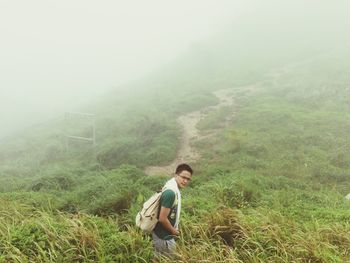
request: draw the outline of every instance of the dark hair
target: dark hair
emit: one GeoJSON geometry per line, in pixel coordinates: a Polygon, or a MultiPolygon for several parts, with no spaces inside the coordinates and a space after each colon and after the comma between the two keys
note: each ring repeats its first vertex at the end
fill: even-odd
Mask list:
{"type": "Polygon", "coordinates": [[[189,171],[187,172],[191,173],[191,175],[193,174],[193,170],[192,169],[188,164],[184,163],[179,165],[178,165],[176,169],[175,174],[179,174],[183,171],[189,171]]]}

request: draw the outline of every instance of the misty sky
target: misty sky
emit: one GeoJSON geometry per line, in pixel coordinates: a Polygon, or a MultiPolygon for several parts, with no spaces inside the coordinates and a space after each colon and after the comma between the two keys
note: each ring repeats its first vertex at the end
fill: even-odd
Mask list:
{"type": "Polygon", "coordinates": [[[266,21],[271,17],[283,20],[287,13],[280,10],[292,10],[291,14],[300,27],[307,26],[308,12],[320,11],[319,15],[343,25],[342,20],[347,14],[349,5],[343,0],[332,1],[326,0],[295,1],[273,0],[266,1],[236,0],[179,0],[175,1],[161,0],[135,1],[107,0],[94,1],[90,0],[0,0],[0,138],[17,129],[52,116],[62,115],[66,111],[74,110],[80,105],[88,102],[95,96],[145,75],[184,53],[194,44],[205,41],[228,26],[240,21],[241,17],[250,15],[252,19],[245,20],[254,25],[254,17],[267,10],[266,21]],[[334,15],[335,9],[340,15],[334,15]]]}
{"type": "Polygon", "coordinates": [[[187,0],[173,1],[159,0],[137,1],[104,0],[100,1],[78,0],[62,0],[58,1],[46,0],[0,0],[0,116],[1,126],[0,137],[13,130],[54,114],[60,114],[90,100],[93,96],[109,89],[115,88],[128,81],[146,74],[185,51],[191,44],[209,37],[229,24],[245,10],[240,1],[224,0],[219,1],[199,0],[187,0]]]}

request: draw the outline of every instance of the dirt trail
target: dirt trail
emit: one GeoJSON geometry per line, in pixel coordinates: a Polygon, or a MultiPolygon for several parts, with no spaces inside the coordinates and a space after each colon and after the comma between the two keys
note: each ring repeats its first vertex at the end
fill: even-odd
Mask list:
{"type": "MultiPolygon", "coordinates": [[[[145,168],[145,173],[149,175],[164,174],[170,175],[174,173],[175,169],[178,164],[183,162],[192,163],[200,159],[200,154],[191,146],[191,142],[215,135],[218,130],[212,130],[204,136],[200,134],[196,126],[200,120],[204,118],[211,112],[225,106],[233,106],[234,102],[234,94],[240,93],[245,95],[260,92],[260,86],[264,84],[264,82],[269,81],[274,86],[278,86],[280,77],[287,74],[295,67],[302,64],[309,63],[311,60],[306,60],[286,65],[283,67],[271,70],[266,73],[262,79],[262,80],[252,84],[238,87],[214,91],[213,93],[219,100],[218,105],[206,107],[200,110],[192,112],[188,114],[180,116],[177,120],[182,128],[182,134],[180,142],[180,146],[176,157],[169,165],[163,166],[150,166],[145,168]]],[[[231,116],[227,116],[225,122],[231,123],[235,113],[233,112],[231,116]]]]}
{"type": "MultiPolygon", "coordinates": [[[[191,142],[215,135],[218,130],[212,130],[204,136],[200,134],[199,130],[196,127],[199,121],[207,116],[210,112],[215,111],[222,107],[227,106],[229,107],[234,105],[234,94],[241,93],[248,94],[252,94],[260,91],[260,86],[267,80],[277,87],[278,83],[278,80],[282,75],[287,74],[290,70],[291,64],[278,69],[274,69],[267,72],[262,80],[252,84],[238,87],[214,91],[213,93],[219,100],[218,105],[206,107],[200,110],[192,112],[188,114],[180,116],[176,121],[182,126],[182,134],[180,142],[180,146],[176,157],[169,165],[163,166],[150,166],[145,168],[145,173],[149,175],[165,174],[169,175],[173,174],[177,165],[183,162],[192,163],[200,159],[200,154],[191,146],[191,142]]],[[[233,111],[230,116],[227,116],[225,122],[231,123],[235,114],[233,111]]]]}
{"type": "Polygon", "coordinates": [[[164,174],[170,175],[174,173],[175,169],[178,164],[183,162],[192,163],[199,160],[200,156],[199,152],[194,149],[191,145],[192,141],[200,139],[200,135],[199,131],[196,127],[199,121],[205,117],[211,112],[216,110],[224,106],[232,106],[234,102],[233,93],[234,89],[225,89],[213,92],[214,95],[219,99],[219,103],[215,106],[211,106],[180,116],[176,121],[182,126],[182,135],[180,141],[180,146],[175,159],[169,165],[163,166],[150,166],[145,169],[145,173],[149,175],[164,174]]]}

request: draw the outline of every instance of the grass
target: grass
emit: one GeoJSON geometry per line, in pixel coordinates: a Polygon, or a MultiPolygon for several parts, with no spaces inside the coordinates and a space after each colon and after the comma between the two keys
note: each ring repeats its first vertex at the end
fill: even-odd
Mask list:
{"type": "Polygon", "coordinates": [[[175,119],[180,115],[217,103],[210,90],[232,87],[235,95],[235,106],[208,113],[198,126],[203,135],[214,133],[196,142],[195,146],[201,153],[202,159],[193,165],[195,172],[190,186],[183,191],[183,210],[176,262],[350,262],[350,202],[343,198],[350,190],[349,130],[350,126],[348,76],[346,60],[326,66],[328,59],[294,68],[274,81],[265,78],[255,92],[243,92],[241,87],[234,88],[233,83],[243,84],[262,76],[262,72],[253,76],[236,78],[225,72],[209,75],[217,78],[207,82],[189,76],[174,83],[165,77],[152,90],[145,89],[137,95],[129,94],[128,100],[110,97],[110,108],[97,106],[98,145],[94,150],[78,144],[67,153],[61,143],[62,137],[57,131],[58,123],[44,129],[39,137],[28,135],[32,140],[27,144],[18,138],[2,146],[0,166],[0,262],[150,262],[153,254],[151,240],[134,227],[134,218],[143,201],[162,186],[167,177],[146,176],[142,170],[147,165],[164,164],[172,160],[176,154],[180,131],[175,119]],[[228,122],[227,117],[233,110],[236,117],[228,122]],[[168,89],[161,89],[163,84],[169,84],[168,89]]]}

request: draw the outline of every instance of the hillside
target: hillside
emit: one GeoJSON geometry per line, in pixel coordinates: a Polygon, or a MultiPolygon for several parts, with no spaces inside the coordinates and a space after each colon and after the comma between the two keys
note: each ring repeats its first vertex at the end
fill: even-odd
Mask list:
{"type": "MultiPolygon", "coordinates": [[[[266,54],[264,49],[254,49],[256,53],[245,52],[242,43],[231,50],[226,47],[237,42],[227,40],[219,47],[220,41],[202,46],[145,79],[141,79],[87,107],[87,111],[95,113],[97,144],[95,148],[83,143],[72,143],[67,152],[65,147],[64,120],[60,119],[35,127],[26,134],[18,135],[3,142],[0,147],[0,234],[0,262],[151,262],[152,249],[150,240],[134,227],[134,217],[144,199],[160,188],[169,175],[162,168],[187,157],[195,171],[190,187],[183,193],[182,235],[178,243],[179,262],[350,262],[350,202],[343,197],[350,192],[350,133],[350,57],[347,49],[319,49],[310,54],[309,50],[289,50],[287,59],[282,50],[272,60],[260,59],[266,54]],[[186,116],[194,116],[196,125],[190,127],[197,130],[182,141],[184,129],[180,120],[186,116]],[[161,167],[157,174],[147,175],[146,170],[150,167],[161,167]],[[180,151],[186,146],[195,155],[189,156],[180,151]],[[219,94],[228,97],[226,103],[219,94]],[[235,57],[237,50],[241,51],[240,56],[235,57]]],[[[89,126],[76,124],[68,128],[79,134],[89,134],[89,126]]]]}

